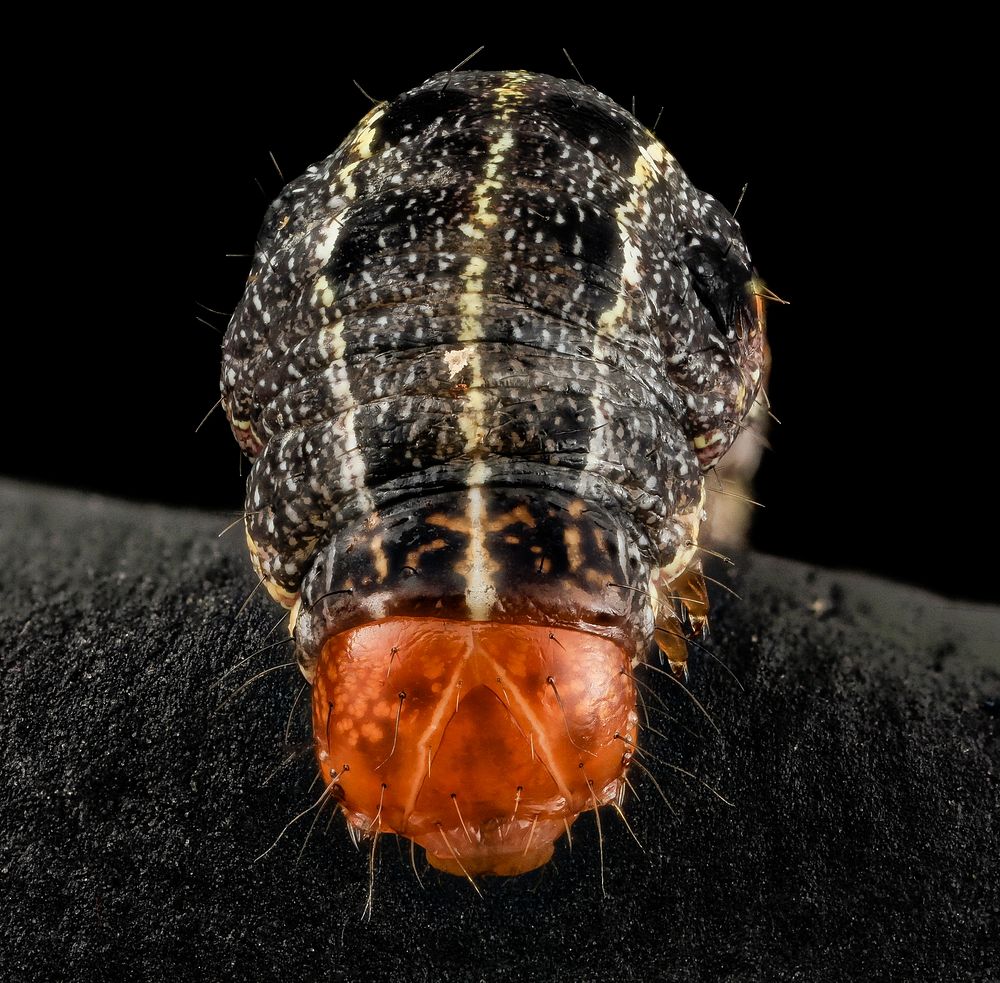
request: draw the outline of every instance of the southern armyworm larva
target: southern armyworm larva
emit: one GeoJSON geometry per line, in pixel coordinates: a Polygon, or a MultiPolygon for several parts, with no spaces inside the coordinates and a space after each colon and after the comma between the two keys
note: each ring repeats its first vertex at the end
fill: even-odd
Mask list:
{"type": "Polygon", "coordinates": [[[392,101],[376,104],[334,153],[285,187],[264,220],[246,289],[224,339],[222,402],[240,446],[254,460],[247,487],[246,534],[254,567],[273,598],[288,608],[298,664],[311,686],[316,756],[327,790],[357,835],[399,834],[424,847],[431,865],[459,875],[514,875],[543,865],[578,814],[621,801],[639,731],[632,669],[659,646],[673,670],[683,676],[688,638],[703,630],[709,609],[697,543],[706,518],[706,474],[732,446],[759,393],[766,359],[762,294],[736,221],[714,198],[695,189],[661,141],[612,100],[584,84],[531,73],[466,71],[438,75],[392,101]]]}

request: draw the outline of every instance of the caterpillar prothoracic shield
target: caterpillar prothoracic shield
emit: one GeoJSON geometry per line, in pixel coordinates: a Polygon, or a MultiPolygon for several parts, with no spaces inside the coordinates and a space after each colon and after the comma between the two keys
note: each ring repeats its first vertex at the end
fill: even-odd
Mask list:
{"type": "Polygon", "coordinates": [[[661,142],[609,98],[582,84],[524,72],[464,72],[438,76],[370,112],[332,155],[286,187],[265,217],[246,291],[223,342],[222,400],[238,441],[254,462],[248,483],[246,529],[253,563],[272,597],[288,607],[300,668],[313,686],[312,717],[321,774],[355,831],[399,833],[426,847],[431,864],[454,873],[516,874],[546,862],[554,842],[580,813],[620,799],[638,727],[631,671],[656,641],[679,672],[686,657],[673,599],[679,594],[694,632],[706,623],[707,602],[696,550],[705,507],[705,472],[726,453],[757,397],[764,355],[763,316],[748,253],[734,219],[717,201],[694,188],[661,142]]]}

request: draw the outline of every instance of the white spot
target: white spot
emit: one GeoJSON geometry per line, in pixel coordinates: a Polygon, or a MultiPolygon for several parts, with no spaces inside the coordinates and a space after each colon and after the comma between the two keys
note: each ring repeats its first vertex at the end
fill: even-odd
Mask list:
{"type": "Polygon", "coordinates": [[[468,365],[471,357],[471,351],[468,347],[455,350],[452,350],[445,353],[444,360],[448,368],[450,378],[453,378],[468,365]]]}

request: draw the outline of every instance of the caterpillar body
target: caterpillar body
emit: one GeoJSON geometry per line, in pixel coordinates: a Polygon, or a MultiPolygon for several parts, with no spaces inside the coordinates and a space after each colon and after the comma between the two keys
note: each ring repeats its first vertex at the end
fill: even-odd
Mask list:
{"type": "Polygon", "coordinates": [[[517,874],[547,862],[556,841],[580,813],[621,799],[638,729],[631,670],[657,643],[678,673],[687,660],[683,634],[703,629],[709,608],[696,545],[705,515],[705,472],[725,455],[757,397],[765,354],[763,304],[737,223],[717,201],[695,189],[661,142],[615,102],[584,84],[521,71],[442,74],[370,112],[332,155],[286,187],[265,216],[246,290],[229,326],[223,346],[222,399],[235,436],[253,463],[247,486],[246,533],[253,565],[272,597],[288,608],[298,663],[310,684],[317,759],[324,780],[355,832],[395,832],[425,847],[431,865],[458,874],[517,874]]]}

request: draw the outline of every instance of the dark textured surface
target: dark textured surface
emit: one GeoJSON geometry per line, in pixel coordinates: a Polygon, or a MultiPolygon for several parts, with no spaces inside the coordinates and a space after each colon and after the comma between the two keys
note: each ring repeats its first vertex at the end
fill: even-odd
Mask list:
{"type": "Polygon", "coordinates": [[[550,868],[514,881],[485,881],[481,901],[463,881],[425,870],[422,890],[391,840],[377,854],[373,920],[361,922],[368,885],[366,856],[355,853],[339,821],[320,821],[297,862],[310,817],[295,826],[267,857],[255,863],[289,819],[315,799],[309,754],[272,773],[307,737],[304,715],[294,715],[288,743],[283,734],[300,678],[292,667],[264,676],[217,710],[220,699],[263,668],[283,663],[286,645],[264,650],[221,682],[222,673],[261,646],[279,611],[261,595],[235,616],[253,582],[237,531],[229,543],[214,536],[229,519],[136,506],[15,485],[0,485],[0,556],[4,557],[2,732],[3,794],[0,827],[0,979],[481,979],[984,980],[997,979],[997,781],[1000,614],[859,576],[828,573],[760,555],[745,560],[735,581],[742,603],[717,590],[712,645],[746,689],[742,692],[719,664],[695,654],[692,687],[719,725],[721,736],[661,677],[647,679],[678,723],[655,713],[648,748],[709,781],[735,804],[730,808],[685,776],[647,760],[678,815],[672,815],[641,771],[632,775],[642,799],[628,807],[643,853],[611,811],[603,815],[606,897],[602,899],[596,834],[590,816],[577,823],[572,855],[561,845],[550,868]]]}

